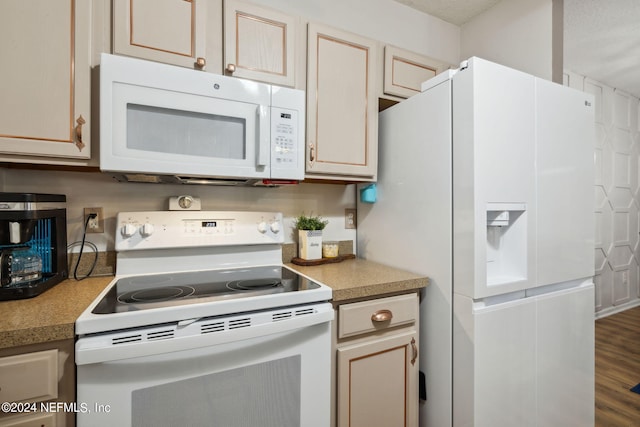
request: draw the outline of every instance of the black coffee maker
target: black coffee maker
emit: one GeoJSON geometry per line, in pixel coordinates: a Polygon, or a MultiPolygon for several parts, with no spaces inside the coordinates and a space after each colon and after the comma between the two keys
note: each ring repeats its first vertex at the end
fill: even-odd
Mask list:
{"type": "Polygon", "coordinates": [[[68,277],[66,225],[66,195],[22,193],[0,193],[0,301],[35,297],[68,277]]]}

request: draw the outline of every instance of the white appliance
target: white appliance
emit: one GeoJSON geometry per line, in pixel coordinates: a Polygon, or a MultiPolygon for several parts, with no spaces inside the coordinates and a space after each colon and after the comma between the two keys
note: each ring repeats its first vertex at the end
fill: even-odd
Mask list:
{"type": "Polygon", "coordinates": [[[592,284],[594,239],[593,189],[594,175],[594,104],[590,95],[478,58],[470,58],[459,70],[445,72],[424,83],[422,92],[380,113],[379,169],[376,202],[358,204],[358,256],[427,275],[432,279],[421,300],[421,370],[425,374],[427,400],[421,403],[420,426],[559,426],[588,426],[594,424],[594,289],[592,284]]]}
{"type": "Polygon", "coordinates": [[[331,342],[330,325],[334,315],[331,303],[331,289],[298,274],[282,265],[280,245],[283,241],[282,213],[199,211],[119,213],[116,240],[117,276],[76,321],[77,421],[78,426],[205,426],[218,425],[227,427],[266,426],[298,426],[327,427],[330,422],[331,342]]]}
{"type": "Polygon", "coordinates": [[[142,60],[106,54],[102,54],[100,66],[100,169],[123,181],[229,185],[266,184],[303,180],[304,175],[305,95],[303,91],[142,60]]]}

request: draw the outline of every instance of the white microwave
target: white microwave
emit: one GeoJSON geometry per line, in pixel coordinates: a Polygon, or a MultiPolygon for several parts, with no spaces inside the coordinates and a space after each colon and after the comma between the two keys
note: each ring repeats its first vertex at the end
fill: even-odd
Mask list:
{"type": "Polygon", "coordinates": [[[111,174],[119,180],[137,182],[234,185],[267,185],[304,180],[305,95],[303,91],[120,56],[102,54],[100,68],[100,169],[111,174]]]}

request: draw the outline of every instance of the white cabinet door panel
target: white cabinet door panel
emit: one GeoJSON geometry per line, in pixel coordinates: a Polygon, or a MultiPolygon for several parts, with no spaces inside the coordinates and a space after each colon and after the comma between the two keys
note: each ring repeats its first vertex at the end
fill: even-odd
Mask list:
{"type": "MultiPolygon", "coordinates": [[[[114,0],[113,25],[114,53],[127,55],[192,68],[196,67],[197,58],[204,58],[205,30],[206,0],[114,0]]],[[[209,23],[213,27],[216,23],[209,23]]],[[[208,29],[213,33],[213,28],[208,29]]]]}
{"type": "Polygon", "coordinates": [[[384,69],[383,90],[384,94],[407,98],[421,92],[421,85],[424,81],[428,80],[445,69],[447,65],[422,55],[392,46],[385,46],[384,51],[384,69]]]}
{"type": "Polygon", "coordinates": [[[357,344],[339,347],[337,351],[337,411],[338,427],[356,426],[379,427],[400,426],[411,427],[416,425],[417,406],[418,368],[414,349],[418,338],[415,329],[396,334],[364,341],[357,344]]]}
{"type": "Polygon", "coordinates": [[[307,100],[308,133],[307,142],[307,175],[321,174],[347,179],[374,180],[377,172],[377,107],[375,66],[377,62],[377,43],[372,40],[346,32],[316,24],[309,24],[308,33],[308,77],[307,100]]]}
{"type": "Polygon", "coordinates": [[[85,1],[53,0],[36,0],[28,2],[17,0],[0,1],[0,51],[3,77],[0,81],[0,146],[0,153],[33,156],[69,157],[79,159],[88,159],[91,155],[89,140],[90,132],[90,40],[91,4],[85,1]]]}
{"type": "Polygon", "coordinates": [[[296,87],[295,73],[297,61],[296,46],[298,36],[298,18],[277,11],[236,0],[226,0],[224,4],[224,31],[225,35],[224,64],[226,73],[238,77],[262,81],[283,86],[296,87]]]}

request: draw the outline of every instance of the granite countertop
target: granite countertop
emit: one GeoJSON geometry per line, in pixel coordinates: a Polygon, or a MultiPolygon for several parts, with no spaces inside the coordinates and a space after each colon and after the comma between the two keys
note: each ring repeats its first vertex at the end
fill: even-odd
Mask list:
{"type": "Polygon", "coordinates": [[[75,320],[110,282],[113,278],[111,275],[102,277],[93,277],[78,281],[69,278],[34,298],[0,302],[0,312],[2,316],[2,322],[0,322],[0,348],[5,348],[23,345],[75,338],[75,320]]]}
{"type": "MultiPolygon", "coordinates": [[[[37,297],[20,300],[0,302],[0,311],[2,318],[0,325],[0,348],[5,348],[31,344],[75,338],[75,320],[111,281],[114,276],[100,276],[78,281],[71,279],[65,280],[37,297]]],[[[361,259],[352,259],[337,263],[305,267],[292,264],[285,265],[316,281],[323,283],[333,289],[333,303],[340,303],[348,300],[377,297],[387,294],[417,290],[428,285],[428,278],[361,259]]]]}
{"type": "Polygon", "coordinates": [[[422,276],[374,262],[356,258],[347,260],[337,263],[326,264],[315,266],[301,266],[293,264],[285,264],[289,267],[314,280],[331,287],[333,291],[333,303],[340,303],[348,300],[377,297],[382,295],[407,291],[414,291],[427,286],[430,280],[426,277],[422,276]]]}

